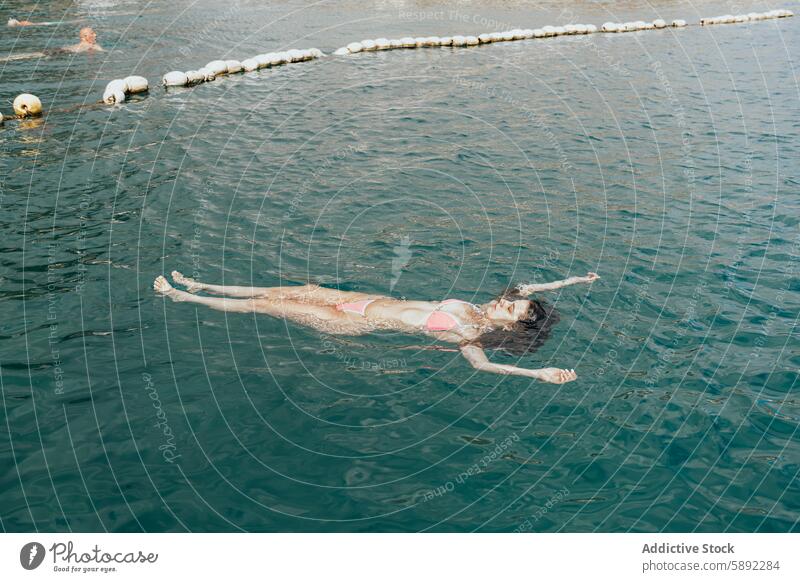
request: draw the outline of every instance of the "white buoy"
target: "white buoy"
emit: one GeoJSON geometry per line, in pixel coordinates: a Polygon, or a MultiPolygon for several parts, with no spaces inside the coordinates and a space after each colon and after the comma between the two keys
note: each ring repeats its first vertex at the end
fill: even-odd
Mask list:
{"type": "Polygon", "coordinates": [[[105,90],[116,91],[121,91],[126,94],[128,90],[128,86],[125,80],[121,79],[115,79],[108,83],[105,90]]]}
{"type": "Polygon", "coordinates": [[[185,73],[188,81],[187,85],[195,85],[200,83],[205,82],[205,75],[199,72],[200,71],[190,70],[185,73]]]}
{"type": "Polygon", "coordinates": [[[127,92],[133,94],[147,92],[149,89],[149,85],[147,80],[144,76],[133,75],[127,77],[123,80],[127,88],[127,92]]]}
{"type": "Polygon", "coordinates": [[[412,48],[416,47],[416,39],[411,37],[402,37],[401,41],[403,48],[412,48]]]}
{"type": "Polygon", "coordinates": [[[511,31],[504,31],[500,33],[501,35],[501,40],[505,42],[511,41],[514,40],[514,33],[511,31]]]}
{"type": "Polygon", "coordinates": [[[683,27],[687,26],[687,22],[684,20],[680,19],[676,19],[672,21],[671,25],[674,27],[683,27]]]}
{"type": "Polygon", "coordinates": [[[228,74],[233,74],[241,72],[243,68],[241,62],[235,59],[225,60],[228,74]]]}
{"type": "Polygon", "coordinates": [[[602,23],[601,30],[602,32],[607,33],[612,33],[617,32],[619,31],[619,27],[617,23],[611,22],[607,22],[603,24],[602,23]]]}
{"type": "Polygon", "coordinates": [[[125,94],[127,90],[127,85],[123,79],[115,79],[108,83],[104,91],[102,101],[107,104],[113,104],[125,102],[125,94]]]}
{"type": "Polygon", "coordinates": [[[210,62],[204,67],[214,73],[215,76],[226,74],[228,71],[226,61],[220,60],[215,60],[210,62]]]}
{"type": "Polygon", "coordinates": [[[666,22],[662,19],[657,19],[653,21],[653,23],[654,27],[658,29],[662,29],[666,27],[667,26],[666,22]]]}
{"type": "Polygon", "coordinates": [[[124,82],[118,79],[110,82],[105,88],[102,100],[107,104],[122,104],[125,100],[124,82]]]}
{"type": "Polygon", "coordinates": [[[577,33],[577,29],[576,25],[568,24],[563,27],[566,35],[570,35],[575,34],[577,33]]]}
{"type": "Polygon", "coordinates": [[[466,46],[466,38],[463,36],[458,35],[453,37],[452,38],[452,45],[455,46],[466,46]]]}
{"type": "Polygon", "coordinates": [[[253,57],[256,61],[259,68],[264,68],[269,66],[270,58],[269,54],[265,53],[255,55],[257,56],[253,57]]]}
{"type": "Polygon", "coordinates": [[[346,47],[349,52],[349,53],[354,54],[363,51],[363,46],[361,43],[355,42],[351,42],[353,43],[349,43],[346,47]]]}
{"type": "Polygon", "coordinates": [[[211,70],[205,67],[203,67],[197,70],[202,76],[203,74],[204,82],[208,82],[216,80],[216,74],[211,70]]]}
{"type": "Polygon", "coordinates": [[[593,34],[598,32],[598,29],[596,25],[590,24],[588,25],[587,26],[587,31],[589,34],[593,34]]]}
{"type": "Polygon", "coordinates": [[[25,93],[17,96],[13,102],[13,108],[15,113],[20,116],[25,117],[39,115],[42,111],[42,105],[40,99],[34,95],[25,93]]]}
{"type": "Polygon", "coordinates": [[[183,72],[179,71],[171,71],[164,75],[162,79],[162,84],[167,87],[174,86],[184,86],[188,84],[188,79],[187,75],[183,72]]]}
{"type": "Polygon", "coordinates": [[[241,64],[244,71],[249,72],[256,71],[259,67],[259,63],[257,59],[253,58],[249,58],[242,61],[241,64]]]}
{"type": "Polygon", "coordinates": [[[361,41],[361,45],[362,45],[364,51],[372,51],[376,50],[376,43],[372,40],[369,39],[361,41]]]}
{"type": "MultiPolygon", "coordinates": [[[[292,63],[299,62],[303,60],[303,54],[301,50],[295,49],[291,49],[287,51],[288,62],[292,63]]],[[[374,41],[373,44],[374,46],[374,41]]]]}
{"type": "Polygon", "coordinates": [[[348,47],[342,47],[340,48],[335,50],[333,54],[336,56],[342,56],[350,54],[350,51],[346,48],[348,47]]]}
{"type": "Polygon", "coordinates": [[[559,36],[567,34],[566,33],[565,27],[561,26],[556,26],[554,31],[556,36],[559,36]]]}
{"type": "Polygon", "coordinates": [[[375,40],[377,50],[386,50],[390,48],[390,42],[388,39],[384,38],[379,38],[375,40]]]}
{"type": "Polygon", "coordinates": [[[467,36],[465,40],[466,40],[466,45],[469,46],[475,46],[479,44],[480,44],[479,40],[477,37],[473,36],[467,36]]]}

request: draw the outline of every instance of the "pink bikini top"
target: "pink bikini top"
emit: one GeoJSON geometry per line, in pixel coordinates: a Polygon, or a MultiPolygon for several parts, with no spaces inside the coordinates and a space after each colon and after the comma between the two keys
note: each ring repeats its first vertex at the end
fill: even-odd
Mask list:
{"type": "Polygon", "coordinates": [[[440,311],[442,307],[449,304],[458,303],[469,305],[478,310],[477,306],[468,302],[455,299],[448,299],[439,303],[437,307],[429,316],[425,323],[425,331],[448,331],[462,326],[454,316],[446,312],[440,311]]]}
{"type": "MultiPolygon", "coordinates": [[[[449,299],[441,301],[434,311],[430,314],[425,322],[424,327],[425,331],[448,331],[462,326],[454,316],[446,312],[440,311],[443,306],[450,304],[459,303],[469,305],[476,309],[480,309],[476,306],[468,302],[456,299],[449,299]]],[[[366,309],[375,299],[359,301],[335,305],[337,310],[366,316],[366,309]]]]}

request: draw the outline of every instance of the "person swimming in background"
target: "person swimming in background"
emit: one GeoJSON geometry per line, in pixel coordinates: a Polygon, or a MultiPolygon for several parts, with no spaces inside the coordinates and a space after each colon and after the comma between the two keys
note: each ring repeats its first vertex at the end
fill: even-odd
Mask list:
{"type": "Polygon", "coordinates": [[[61,50],[68,52],[78,53],[87,52],[104,52],[104,49],[97,42],[97,33],[90,27],[82,27],[79,32],[79,41],[77,44],[64,47],[61,50]]]}
{"type": "Polygon", "coordinates": [[[48,22],[34,22],[27,20],[20,20],[13,18],[9,18],[7,22],[7,26],[12,27],[42,26],[47,26],[60,25],[78,22],[81,20],[64,20],[48,22]]]}
{"type": "Polygon", "coordinates": [[[35,58],[39,58],[66,53],[104,52],[102,46],[97,43],[97,35],[91,27],[83,27],[79,33],[79,42],[73,45],[66,46],[58,49],[47,50],[36,52],[13,55],[4,58],[0,58],[0,62],[35,58]]]}
{"type": "Polygon", "coordinates": [[[9,18],[7,24],[9,27],[22,26],[34,26],[38,24],[27,20],[18,20],[13,18],[9,18]]]}
{"type": "Polygon", "coordinates": [[[261,313],[283,318],[332,334],[359,335],[376,330],[393,330],[411,333],[423,333],[439,340],[458,344],[462,354],[475,369],[494,373],[517,375],[559,384],[576,380],[575,370],[554,368],[528,369],[490,362],[483,349],[502,349],[516,355],[535,352],[544,342],[559,317],[554,310],[546,310],[539,301],[527,297],[534,293],[553,290],[579,283],[590,283],[600,278],[596,273],[549,283],[521,285],[508,290],[496,299],[481,305],[455,299],[436,301],[400,300],[380,295],[335,290],[313,285],[281,287],[246,287],[200,283],[173,270],[172,277],[176,283],[186,287],[186,291],[175,289],[162,275],[155,279],[154,290],[176,302],[190,302],[226,312],[261,313]],[[227,297],[221,298],[195,295],[200,291],[227,297]]]}

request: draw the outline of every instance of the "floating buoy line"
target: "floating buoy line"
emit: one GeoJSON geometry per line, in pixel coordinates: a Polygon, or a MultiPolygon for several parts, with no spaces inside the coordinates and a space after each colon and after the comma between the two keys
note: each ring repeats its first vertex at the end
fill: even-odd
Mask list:
{"type": "Polygon", "coordinates": [[[162,84],[166,87],[177,87],[190,86],[215,80],[219,76],[255,71],[264,68],[280,66],[286,64],[313,60],[325,56],[323,52],[315,47],[307,49],[292,49],[285,51],[260,54],[242,61],[234,60],[214,60],[197,70],[168,72],[162,78],[162,84]]]}
{"type": "MultiPolygon", "coordinates": [[[[431,37],[405,37],[398,39],[379,38],[352,42],[334,51],[335,57],[375,51],[436,47],[472,47],[492,43],[598,33],[620,33],[655,29],[682,28],[688,26],[686,20],[676,19],[669,22],[657,18],[651,22],[640,21],[626,22],[606,22],[599,28],[591,24],[570,24],[562,26],[545,26],[534,29],[521,29],[464,36],[431,37]]],[[[217,77],[312,60],[326,56],[321,50],[314,48],[265,53],[243,60],[215,60],[196,70],[167,72],[160,80],[164,88],[193,86],[206,82],[214,81],[217,77]]],[[[147,92],[150,87],[146,78],[134,75],[112,81],[106,86],[100,103],[118,105],[124,103],[129,95],[147,92]]],[[[742,23],[795,16],[791,10],[778,9],[765,12],[700,18],[699,26],[742,23]]],[[[13,101],[14,117],[4,117],[0,112],[0,126],[6,118],[19,119],[43,115],[41,100],[33,94],[23,93],[13,101]]]]}

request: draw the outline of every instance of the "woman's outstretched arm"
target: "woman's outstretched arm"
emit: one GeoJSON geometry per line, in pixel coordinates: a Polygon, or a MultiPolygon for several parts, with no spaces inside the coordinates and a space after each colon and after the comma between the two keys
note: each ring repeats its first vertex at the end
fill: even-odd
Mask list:
{"type": "Polygon", "coordinates": [[[498,364],[490,362],[482,348],[473,344],[467,344],[460,347],[461,352],[475,369],[483,371],[501,374],[525,376],[547,382],[561,384],[575,380],[577,376],[573,370],[553,368],[531,369],[520,368],[515,366],[510,365],[498,364]]]}
{"type": "Polygon", "coordinates": [[[589,271],[586,276],[580,277],[571,277],[567,279],[543,284],[523,284],[518,286],[517,289],[522,295],[529,295],[536,292],[554,290],[567,286],[580,283],[590,283],[600,278],[598,274],[589,271]]]}

